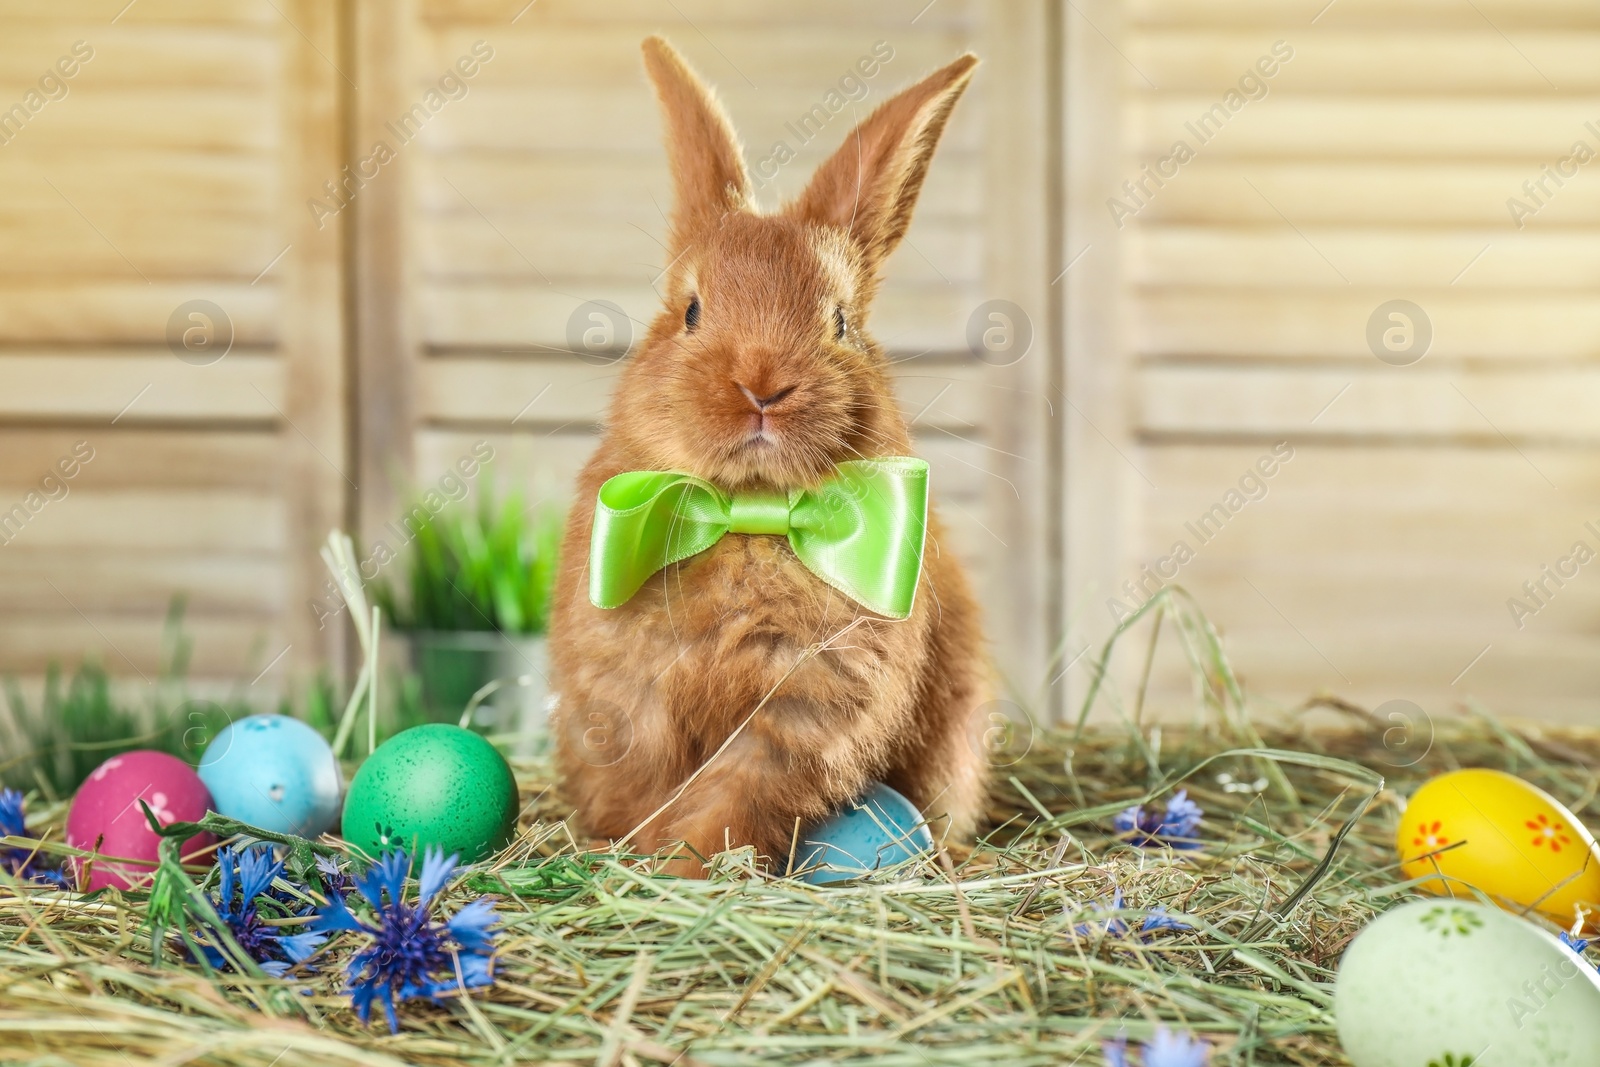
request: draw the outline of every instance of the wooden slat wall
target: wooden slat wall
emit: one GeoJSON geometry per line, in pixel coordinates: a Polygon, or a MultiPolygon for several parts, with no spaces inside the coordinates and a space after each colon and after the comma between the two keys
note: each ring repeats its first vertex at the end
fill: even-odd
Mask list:
{"type": "MultiPolygon", "coordinates": [[[[309,606],[323,579],[315,548],[330,526],[355,523],[371,537],[398,514],[405,484],[428,485],[483,439],[502,456],[496,475],[565,503],[616,374],[565,353],[567,318],[583,300],[613,300],[641,324],[654,313],[668,187],[654,102],[639,65],[638,40],[664,31],[719,88],[755,158],[879,39],[895,48],[862,108],[968,47],[989,59],[956,116],[870,325],[895,357],[900,392],[934,468],[954,549],[973,563],[1010,688],[1035,710],[1072,710],[1089,676],[1077,657],[1112,628],[1106,600],[1155,562],[1279,440],[1295,455],[1182,569],[1258,698],[1287,704],[1322,686],[1374,703],[1405,697],[1437,710],[1472,696],[1506,713],[1582,718],[1595,714],[1594,592],[1586,569],[1518,630],[1506,603],[1583,538],[1598,474],[1600,165],[1585,164],[1519,229],[1505,203],[1581,140],[1600,151],[1600,10],[1587,0],[1078,0],[852,2],[492,0],[141,0],[136,4],[0,2],[0,108],[9,107],[79,38],[96,57],[0,151],[0,392],[0,511],[18,501],[78,439],[91,441],[96,459],[0,553],[0,668],[28,673],[91,648],[131,677],[151,672],[168,595],[187,593],[202,673],[244,679],[285,647],[290,668],[338,654],[309,606]],[[480,40],[495,54],[338,215],[321,221],[306,206],[480,40]],[[1281,39],[1295,56],[1121,227],[1106,205],[1281,39]],[[985,367],[964,350],[968,315],[991,298],[1015,300],[1034,321],[1034,351],[1013,368],[985,367]],[[205,368],[173,359],[164,337],[174,307],[200,297],[226,308],[237,336],[227,359],[205,368]],[[1421,363],[1390,367],[1367,349],[1368,316],[1395,297],[1426,308],[1435,338],[1421,363]]],[[[792,193],[851,123],[842,115],[762,195],[769,205],[792,193]]],[[[1172,710],[1187,703],[1186,668],[1163,660],[1152,700],[1172,710]]]]}
{"type": "Polygon", "coordinates": [[[61,98],[46,103],[0,149],[0,511],[20,502],[80,440],[93,449],[93,459],[0,552],[0,669],[34,675],[51,659],[73,664],[87,651],[133,681],[156,674],[162,617],[173,594],[185,595],[199,674],[249,680],[285,648],[284,669],[321,662],[330,648],[305,605],[320,582],[314,545],[341,515],[342,387],[338,236],[311,229],[303,200],[338,168],[337,72],[336,8],[309,0],[144,0],[136,6],[76,0],[45,4],[0,3],[0,109],[20,101],[77,41],[92,49],[61,98]],[[193,298],[212,300],[232,319],[234,346],[210,367],[183,363],[167,348],[168,317],[193,298]]]}
{"type": "MultiPolygon", "coordinates": [[[[1128,0],[1119,40],[1124,142],[1115,185],[1163,156],[1194,120],[1280,39],[1294,47],[1265,98],[1251,101],[1120,231],[1125,327],[1139,519],[1122,576],[1132,578],[1183,539],[1198,551],[1180,575],[1224,631],[1235,661],[1256,696],[1288,705],[1323,687],[1375,704],[1404,697],[1435,713],[1472,697],[1503,713],[1593,720],[1600,705],[1600,647],[1594,627],[1600,584],[1586,568],[1519,631],[1506,602],[1581,539],[1600,549],[1584,522],[1596,518],[1600,329],[1595,238],[1600,222],[1600,172],[1585,166],[1519,231],[1505,203],[1580,140],[1600,151],[1600,138],[1584,124],[1600,116],[1600,8],[1574,0],[1415,3],[1128,0]],[[1366,321],[1377,305],[1399,297],[1421,304],[1434,324],[1433,348],[1419,364],[1389,367],[1367,348],[1366,321]],[[1295,457],[1206,545],[1187,530],[1278,440],[1292,443],[1295,457]]],[[[1172,662],[1161,676],[1157,699],[1176,709],[1188,696],[1185,669],[1172,662]]]]}
{"type": "MultiPolygon", "coordinates": [[[[409,486],[426,486],[484,439],[502,456],[496,474],[565,504],[573,475],[591,449],[615,372],[565,355],[567,318],[583,299],[612,299],[642,324],[654,312],[667,186],[656,107],[637,50],[647,33],[666,31],[719,87],[755,158],[880,40],[894,47],[859,111],[970,47],[995,56],[954,120],[870,325],[897,362],[898,386],[935,474],[953,549],[973,562],[1006,678],[1036,690],[1050,641],[1040,582],[1050,506],[1041,426],[1045,389],[1041,154],[1045,143],[1040,12],[975,0],[890,5],[629,1],[601,6],[558,0],[514,8],[488,0],[298,0],[143,0],[132,6],[73,0],[50,7],[0,0],[0,107],[18,99],[75,40],[89,41],[95,56],[0,154],[0,342],[0,508],[19,500],[78,439],[92,443],[95,460],[0,553],[0,670],[29,676],[88,651],[134,682],[154,676],[168,599],[185,595],[202,679],[240,681],[276,660],[270,685],[341,657],[337,628],[321,632],[311,601],[324,599],[317,547],[332,526],[357,526],[370,542],[399,514],[409,486]],[[988,368],[965,351],[970,312],[992,296],[1022,301],[1035,314],[1036,354],[1018,367],[988,368]],[[204,368],[174,359],[165,336],[172,309],[193,298],[220,304],[235,330],[228,356],[204,368]],[[481,40],[495,53],[413,142],[401,143],[390,126],[481,40]],[[382,139],[396,154],[351,197],[330,192],[382,139]],[[1000,212],[984,189],[998,179],[1017,192],[1000,212]],[[992,94],[1004,95],[1013,122],[989,121],[992,94]]],[[[762,193],[769,206],[788,198],[855,120],[843,114],[762,193]]]]}

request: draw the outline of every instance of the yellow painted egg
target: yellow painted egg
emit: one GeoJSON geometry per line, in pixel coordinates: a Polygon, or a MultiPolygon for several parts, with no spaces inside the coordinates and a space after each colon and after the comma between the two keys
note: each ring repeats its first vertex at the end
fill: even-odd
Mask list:
{"type": "Polygon", "coordinates": [[[1420,787],[1405,808],[1397,833],[1397,847],[1406,878],[1443,874],[1420,884],[1424,892],[1471,898],[1471,886],[1510,908],[1535,908],[1565,927],[1573,923],[1578,907],[1600,920],[1600,866],[1600,850],[1591,834],[1561,803],[1538,788],[1508,773],[1485,769],[1464,769],[1440,775],[1420,787]]]}

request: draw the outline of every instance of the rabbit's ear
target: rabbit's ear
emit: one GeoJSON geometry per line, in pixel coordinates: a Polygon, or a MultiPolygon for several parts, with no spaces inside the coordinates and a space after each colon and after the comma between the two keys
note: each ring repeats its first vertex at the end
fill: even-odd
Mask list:
{"type": "Polygon", "coordinates": [[[665,122],[665,142],[676,195],[672,221],[676,245],[685,246],[697,229],[708,224],[714,225],[730,210],[736,210],[748,202],[750,190],[742,152],[730,120],[712,92],[664,38],[651,35],[642,45],[646,69],[655,87],[665,122]]]}
{"type": "Polygon", "coordinates": [[[969,53],[882,104],[847,137],[843,145],[818,170],[801,196],[787,210],[791,215],[844,229],[863,249],[873,271],[904,237],[932,155],[952,110],[969,83],[978,58],[969,53]]]}

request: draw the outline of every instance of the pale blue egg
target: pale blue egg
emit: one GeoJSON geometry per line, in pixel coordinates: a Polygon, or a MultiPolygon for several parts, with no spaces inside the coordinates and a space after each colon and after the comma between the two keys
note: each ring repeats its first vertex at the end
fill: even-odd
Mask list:
{"type": "Polygon", "coordinates": [[[221,731],[206,749],[197,769],[221,814],[265,830],[314,838],[336,825],[341,811],[342,780],[339,766],[328,743],[313,728],[299,720],[276,714],[259,714],[236,721],[221,731]]]}
{"type": "Polygon", "coordinates": [[[859,877],[933,850],[933,839],[921,812],[906,797],[882,783],[875,783],[860,799],[802,833],[796,853],[794,870],[807,883],[822,885],[859,877]]]}

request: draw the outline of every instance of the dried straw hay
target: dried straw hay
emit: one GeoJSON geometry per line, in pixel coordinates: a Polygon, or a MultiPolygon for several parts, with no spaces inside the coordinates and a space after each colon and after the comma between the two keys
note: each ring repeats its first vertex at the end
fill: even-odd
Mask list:
{"type": "MultiPolygon", "coordinates": [[[[1592,737],[1515,732],[1476,712],[1431,726],[1426,756],[1413,765],[1382,740],[1393,724],[1332,701],[1349,726],[1309,732],[1296,720],[1257,732],[1237,711],[1237,687],[1203,622],[1177,611],[1171,618],[1195,655],[1208,722],[1182,730],[1111,728],[1043,733],[997,777],[988,839],[970,856],[904,867],[873,883],[824,890],[757,875],[733,852],[706,883],[663,879],[618,856],[577,854],[543,766],[518,768],[528,810],[520,843],[449,893],[449,908],[482,891],[499,895],[503,927],[493,987],[469,999],[405,1005],[401,1034],[360,1027],[340,989],[345,946],[325,948],[318,972],[281,981],[207,972],[170,954],[154,967],[142,900],[134,894],[84,900],[44,888],[0,887],[0,1060],[55,1064],[337,1064],[568,1062],[619,1064],[869,1063],[885,1065],[1101,1063],[1099,1042],[1119,1031],[1146,1038],[1158,1024],[1191,1029],[1216,1045],[1212,1064],[1343,1064],[1331,1020],[1331,979],[1342,948],[1377,912],[1409,893],[1394,873],[1392,839],[1401,794],[1417,779],[1460,764],[1500,766],[1526,776],[1581,811],[1594,812],[1600,746],[1592,737]],[[1135,847],[1110,833],[1110,816],[1125,806],[1169,793],[1180,781],[1207,811],[1201,851],[1135,847]],[[1193,927],[1141,937],[1105,929],[1119,915],[1134,928],[1158,904],[1193,927]],[[1114,886],[1123,889],[1124,911],[1107,912],[1114,886]]],[[[35,811],[36,823],[59,834],[60,807],[35,811]]]]}

